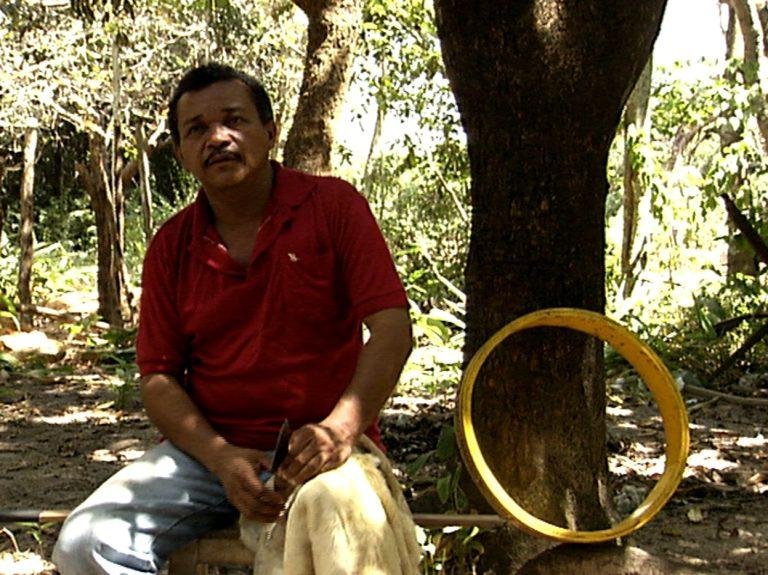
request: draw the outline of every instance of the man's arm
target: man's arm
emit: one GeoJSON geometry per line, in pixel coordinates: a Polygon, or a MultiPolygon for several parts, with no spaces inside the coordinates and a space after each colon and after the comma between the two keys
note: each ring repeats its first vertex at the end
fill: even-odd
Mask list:
{"type": "Polygon", "coordinates": [[[145,376],[141,382],[141,396],[149,418],[164,436],[177,447],[197,460],[221,480],[230,502],[245,516],[262,521],[274,521],[282,509],[283,498],[273,491],[265,488],[258,478],[258,471],[270,463],[261,451],[237,447],[229,443],[214,430],[175,378],[166,374],[156,373],[145,376]]]}
{"type": "Polygon", "coordinates": [[[338,467],[349,457],[356,440],[375,419],[395,387],[402,369],[411,350],[412,340],[409,314],[405,308],[391,308],[374,313],[363,320],[371,333],[360,354],[355,372],[349,385],[329,415],[321,423],[305,425],[294,432],[290,441],[288,458],[279,471],[278,476],[291,483],[300,484],[322,472],[338,467]]]}

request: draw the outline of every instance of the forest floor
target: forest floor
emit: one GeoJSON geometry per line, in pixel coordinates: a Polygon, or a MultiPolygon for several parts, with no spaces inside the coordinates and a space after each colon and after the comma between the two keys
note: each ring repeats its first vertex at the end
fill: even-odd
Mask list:
{"type": "MultiPolygon", "coordinates": [[[[100,352],[99,339],[59,322],[46,322],[46,335],[60,344],[49,356],[30,355],[20,364],[0,370],[0,507],[3,511],[25,509],[67,509],[76,505],[105,478],[143,453],[158,437],[140,407],[134,385],[120,385],[132,369],[122,356],[100,352]]],[[[686,474],[671,500],[653,520],[634,534],[630,541],[647,552],[672,559],[696,572],[754,575],[768,575],[768,411],[762,406],[737,404],[724,400],[692,400],[687,401],[690,413],[691,447],[686,474]]],[[[625,515],[637,507],[663,471],[663,431],[654,403],[646,394],[612,389],[608,408],[610,462],[616,507],[625,515]]],[[[423,502],[440,500],[431,496],[440,466],[426,465],[410,476],[405,468],[421,455],[435,449],[441,428],[452,423],[453,393],[425,397],[411,390],[395,395],[385,410],[382,425],[391,458],[399,467],[408,498],[423,502]]],[[[5,524],[0,535],[0,575],[51,573],[50,553],[59,525],[5,524]]],[[[751,379],[754,398],[768,398],[768,377],[751,379]]]]}

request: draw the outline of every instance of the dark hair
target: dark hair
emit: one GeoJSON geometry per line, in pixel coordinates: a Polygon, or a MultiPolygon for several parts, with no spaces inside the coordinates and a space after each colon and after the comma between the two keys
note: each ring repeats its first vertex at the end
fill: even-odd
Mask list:
{"type": "Polygon", "coordinates": [[[238,80],[244,83],[248,88],[260,119],[263,124],[273,120],[273,111],[269,96],[261,83],[254,77],[226,65],[215,63],[207,63],[190,70],[182,77],[175,89],[170,100],[168,110],[168,124],[174,144],[178,145],[180,141],[180,135],[178,127],[177,105],[183,94],[201,90],[212,84],[223,81],[238,80]]]}

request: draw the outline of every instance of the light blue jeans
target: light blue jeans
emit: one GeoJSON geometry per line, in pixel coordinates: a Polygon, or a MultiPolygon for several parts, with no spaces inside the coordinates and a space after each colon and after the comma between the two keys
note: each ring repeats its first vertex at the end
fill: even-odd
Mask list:
{"type": "Polygon", "coordinates": [[[238,518],[238,512],[228,501],[220,480],[197,461],[178,449],[167,440],[146,451],[141,458],[125,467],[106,481],[72,512],[63,525],[53,553],[53,561],[62,575],[137,575],[156,574],[174,550],[212,530],[230,525],[238,518]]]}

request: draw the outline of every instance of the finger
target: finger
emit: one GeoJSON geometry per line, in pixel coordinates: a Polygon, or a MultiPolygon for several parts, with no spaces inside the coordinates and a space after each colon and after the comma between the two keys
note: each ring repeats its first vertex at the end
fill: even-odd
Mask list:
{"type": "Polygon", "coordinates": [[[322,452],[318,452],[315,456],[311,457],[307,462],[296,469],[292,470],[292,474],[286,477],[288,481],[294,484],[301,484],[316,476],[321,472],[325,470],[326,458],[322,452]]]}
{"type": "Polygon", "coordinates": [[[228,493],[228,498],[231,504],[242,514],[248,516],[254,512],[254,510],[258,508],[257,499],[246,493],[241,491],[237,491],[230,495],[228,493]]]}
{"type": "Polygon", "coordinates": [[[317,426],[313,424],[308,424],[301,427],[292,433],[289,442],[288,453],[294,456],[304,451],[314,441],[316,433],[313,428],[317,426]]]}
{"type": "Polygon", "coordinates": [[[317,447],[310,444],[301,452],[287,459],[278,471],[279,476],[288,482],[295,483],[295,477],[305,466],[310,461],[319,453],[317,447]]]}
{"type": "Polygon", "coordinates": [[[281,512],[271,513],[266,513],[252,512],[246,516],[249,520],[254,520],[261,523],[275,523],[279,518],[281,512]]]}
{"type": "Polygon", "coordinates": [[[265,489],[256,499],[258,504],[269,507],[282,507],[284,504],[284,500],[283,496],[279,493],[273,490],[265,489]]]}
{"type": "Polygon", "coordinates": [[[239,511],[249,517],[254,514],[269,515],[279,514],[284,509],[284,499],[281,495],[270,490],[265,489],[256,496],[248,492],[237,489],[230,500],[239,511]]]}
{"type": "Polygon", "coordinates": [[[258,469],[249,466],[244,469],[240,469],[238,474],[236,475],[237,485],[238,488],[249,493],[254,497],[257,497],[266,490],[264,483],[258,478],[258,469]]]}
{"type": "Polygon", "coordinates": [[[264,452],[260,452],[257,458],[258,470],[265,469],[269,469],[272,463],[270,458],[266,456],[264,452]]]}
{"type": "Polygon", "coordinates": [[[240,511],[245,517],[262,523],[273,523],[278,519],[283,511],[283,507],[275,508],[268,508],[257,507],[249,509],[244,512],[240,511]]]}

